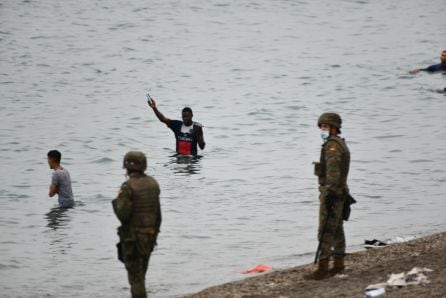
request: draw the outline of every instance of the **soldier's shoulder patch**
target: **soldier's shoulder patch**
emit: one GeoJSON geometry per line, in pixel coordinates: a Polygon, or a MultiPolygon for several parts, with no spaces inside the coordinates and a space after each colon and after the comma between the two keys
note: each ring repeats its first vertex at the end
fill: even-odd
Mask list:
{"type": "Polygon", "coordinates": [[[331,147],[327,150],[334,152],[336,152],[337,151],[336,147],[331,147]]]}

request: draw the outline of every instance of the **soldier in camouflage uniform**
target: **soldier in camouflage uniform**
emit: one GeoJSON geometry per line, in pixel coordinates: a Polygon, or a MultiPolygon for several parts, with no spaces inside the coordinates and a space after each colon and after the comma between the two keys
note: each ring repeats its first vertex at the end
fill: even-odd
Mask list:
{"type": "Polygon", "coordinates": [[[318,269],[310,275],[305,276],[306,279],[323,279],[340,272],[344,271],[345,239],[343,225],[344,212],[346,208],[350,208],[349,201],[350,196],[347,184],[347,178],[349,169],[350,157],[350,152],[343,138],[339,137],[342,121],[340,115],[333,113],[324,113],[319,118],[318,125],[321,129],[321,135],[324,140],[321,151],[320,162],[315,164],[315,175],[319,176],[320,204],[319,224],[318,237],[321,242],[318,269]],[[328,269],[330,256],[333,254],[334,258],[334,267],[329,271],[328,269]]]}
{"type": "Polygon", "coordinates": [[[146,156],[140,152],[128,152],[124,158],[123,167],[127,169],[128,180],[122,184],[117,198],[112,201],[113,208],[116,215],[122,224],[118,229],[118,233],[120,240],[118,247],[121,259],[124,263],[128,273],[128,278],[131,288],[132,297],[147,297],[145,286],[145,277],[151,253],[156,243],[157,236],[161,225],[161,212],[159,200],[160,189],[156,180],[144,173],[147,166],[146,156]]]}

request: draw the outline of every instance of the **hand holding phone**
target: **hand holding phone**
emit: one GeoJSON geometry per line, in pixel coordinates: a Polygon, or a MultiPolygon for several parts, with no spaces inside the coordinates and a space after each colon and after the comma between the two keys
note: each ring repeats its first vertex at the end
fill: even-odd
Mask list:
{"type": "Polygon", "coordinates": [[[148,102],[147,100],[149,106],[152,108],[156,107],[156,105],[155,101],[151,97],[149,93],[146,94],[148,100],[148,102]]]}

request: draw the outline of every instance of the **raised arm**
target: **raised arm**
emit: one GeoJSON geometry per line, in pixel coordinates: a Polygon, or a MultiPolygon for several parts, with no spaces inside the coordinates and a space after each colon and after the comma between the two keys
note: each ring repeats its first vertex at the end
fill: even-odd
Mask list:
{"type": "Polygon", "coordinates": [[[157,108],[155,100],[153,98],[148,100],[148,104],[152,109],[159,120],[164,123],[167,124],[169,123],[169,119],[164,116],[157,108]]]}

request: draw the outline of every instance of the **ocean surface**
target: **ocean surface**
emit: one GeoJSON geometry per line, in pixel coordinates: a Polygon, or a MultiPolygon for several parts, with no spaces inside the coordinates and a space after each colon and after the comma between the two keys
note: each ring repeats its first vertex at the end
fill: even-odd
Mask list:
{"type": "Polygon", "coordinates": [[[129,288],[124,267],[116,258],[117,220],[110,205],[125,177],[121,159],[128,150],[140,150],[148,154],[149,171],[160,183],[163,216],[162,231],[147,274],[147,287],[151,297],[176,297],[218,284],[244,278],[240,271],[265,263],[279,269],[310,262],[317,246],[318,192],[311,162],[318,160],[321,141],[316,122],[321,112],[338,111],[344,119],[343,133],[353,154],[349,182],[352,195],[358,200],[345,227],[349,252],[359,248],[365,239],[420,236],[446,230],[446,96],[438,91],[446,87],[446,75],[421,73],[410,76],[407,71],[439,62],[440,51],[446,50],[445,0],[423,1],[308,1],[227,0],[215,1],[101,1],[1,0],[0,5],[0,297],[129,297],[129,288]],[[182,107],[189,106],[194,110],[194,120],[203,124],[207,146],[197,161],[175,158],[173,133],[157,120],[145,101],[148,90],[157,101],[160,111],[173,119],[179,118],[182,107]],[[70,170],[77,207],[65,211],[57,209],[57,199],[47,196],[51,175],[45,156],[51,148],[62,151],[62,165],[70,170]]]}

